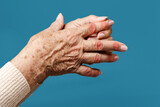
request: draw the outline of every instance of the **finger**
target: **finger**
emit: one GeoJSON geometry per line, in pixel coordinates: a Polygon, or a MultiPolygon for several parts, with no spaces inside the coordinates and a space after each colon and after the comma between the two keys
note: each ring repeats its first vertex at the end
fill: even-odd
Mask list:
{"type": "Polygon", "coordinates": [[[51,30],[55,32],[56,31],[62,30],[64,26],[64,18],[62,14],[60,13],[57,17],[55,22],[52,23],[50,27],[51,30]]]}
{"type": "Polygon", "coordinates": [[[97,69],[93,69],[87,66],[83,65],[81,65],[77,71],[74,73],[76,73],[83,76],[96,77],[102,74],[102,72],[101,71],[97,69]]]}
{"type": "Polygon", "coordinates": [[[65,25],[65,28],[70,28],[79,27],[79,26],[93,22],[103,21],[107,20],[107,16],[100,17],[93,15],[91,15],[86,17],[78,19],[77,19],[73,21],[68,23],[68,24],[65,25]]]}
{"type": "MultiPolygon", "coordinates": [[[[98,37],[88,37],[87,40],[100,40],[96,38],[98,37]]],[[[104,39],[102,40],[112,40],[113,42],[113,38],[114,37],[110,36],[104,39]]]]}
{"type": "Polygon", "coordinates": [[[112,50],[117,51],[125,52],[128,48],[126,45],[117,41],[102,40],[84,40],[83,45],[84,52],[85,51],[106,51],[104,52],[112,50]]]}
{"type": "Polygon", "coordinates": [[[113,41],[113,37],[111,36],[106,39],[109,40],[113,41]]]}
{"type": "Polygon", "coordinates": [[[93,23],[87,24],[77,28],[77,30],[78,30],[82,33],[82,37],[84,37],[84,38],[95,33],[105,30],[114,24],[114,21],[110,21],[108,20],[106,21],[93,23]]]}
{"type": "Polygon", "coordinates": [[[104,31],[99,32],[97,36],[97,40],[98,38],[99,40],[107,38],[111,36],[112,32],[112,28],[109,29],[104,31]]]}
{"type": "Polygon", "coordinates": [[[82,63],[89,64],[97,63],[108,62],[114,62],[118,60],[120,58],[115,54],[111,54],[111,55],[100,53],[91,53],[87,52],[89,53],[84,53],[82,59],[82,63]]]}

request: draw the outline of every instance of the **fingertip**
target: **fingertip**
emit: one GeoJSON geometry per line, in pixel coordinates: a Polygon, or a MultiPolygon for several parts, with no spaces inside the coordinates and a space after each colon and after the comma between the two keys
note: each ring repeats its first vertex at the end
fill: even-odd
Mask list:
{"type": "Polygon", "coordinates": [[[127,46],[123,44],[123,46],[122,44],[120,48],[122,52],[124,52],[128,50],[128,47],[127,46]]]}
{"type": "Polygon", "coordinates": [[[58,21],[62,19],[63,17],[62,13],[59,13],[56,19],[58,21]]]}
{"type": "Polygon", "coordinates": [[[113,59],[114,62],[118,60],[119,58],[119,56],[115,55],[113,59]]]}
{"type": "Polygon", "coordinates": [[[103,74],[101,73],[103,72],[99,71],[99,75],[103,74]]]}
{"type": "Polygon", "coordinates": [[[92,72],[91,77],[97,77],[103,73],[98,69],[93,69],[92,72]]]}
{"type": "Polygon", "coordinates": [[[115,22],[112,20],[109,21],[109,26],[112,26],[115,22]]]}

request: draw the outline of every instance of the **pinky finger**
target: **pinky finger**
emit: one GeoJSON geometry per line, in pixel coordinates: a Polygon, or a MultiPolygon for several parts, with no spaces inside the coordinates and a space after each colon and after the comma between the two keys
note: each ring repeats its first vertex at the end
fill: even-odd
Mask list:
{"type": "Polygon", "coordinates": [[[102,72],[98,69],[94,69],[88,66],[82,65],[81,65],[77,71],[75,73],[79,74],[79,75],[91,77],[96,77],[102,74],[102,72]]]}

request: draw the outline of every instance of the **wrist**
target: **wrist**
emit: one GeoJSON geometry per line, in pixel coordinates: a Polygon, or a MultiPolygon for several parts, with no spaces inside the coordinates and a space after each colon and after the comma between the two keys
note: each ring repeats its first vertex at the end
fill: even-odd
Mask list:
{"type": "Polygon", "coordinates": [[[23,75],[27,81],[31,89],[32,89],[38,84],[42,84],[44,80],[48,77],[44,71],[45,69],[45,67],[39,66],[42,64],[38,63],[41,61],[38,61],[36,57],[32,57],[35,55],[30,55],[34,53],[32,53],[26,49],[24,48],[15,58],[11,60],[11,62],[23,75]]]}

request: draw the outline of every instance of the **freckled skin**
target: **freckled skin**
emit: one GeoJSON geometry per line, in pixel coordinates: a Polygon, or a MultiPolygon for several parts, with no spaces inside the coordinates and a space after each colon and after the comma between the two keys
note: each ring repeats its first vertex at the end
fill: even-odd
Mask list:
{"type": "MultiPolygon", "coordinates": [[[[84,47],[84,43],[82,35],[85,34],[85,36],[90,36],[88,35],[94,33],[98,33],[98,31],[103,31],[106,26],[107,25],[100,24],[100,22],[95,24],[96,23],[87,24],[87,28],[86,25],[81,26],[83,27],[68,29],[61,30],[54,32],[50,30],[52,30],[50,27],[43,31],[37,34],[32,37],[31,38],[26,46],[11,62],[12,63],[19,69],[27,80],[29,84],[31,89],[33,89],[36,84],[40,84],[49,76],[56,76],[71,73],[75,73],[86,76],[90,76],[94,77],[98,76],[100,72],[98,70],[90,68],[87,71],[85,67],[81,65],[85,62],[82,62],[82,57],[85,52],[84,50],[88,49],[93,49],[93,47],[96,47],[97,51],[101,50],[103,49],[103,45],[100,41],[100,39],[95,45],[95,42],[93,42],[91,47],[89,46],[84,47]],[[82,72],[78,71],[81,67],[82,72]],[[24,57],[27,56],[27,58],[24,57]]],[[[94,56],[93,59],[95,58],[96,63],[100,62],[101,57],[99,56],[94,56]]],[[[117,49],[117,44],[114,44],[115,48],[117,49]]],[[[89,61],[88,57],[85,59],[88,59],[89,61]]]]}
{"type": "Polygon", "coordinates": [[[24,56],[24,59],[27,59],[27,56],[24,56]]]}

